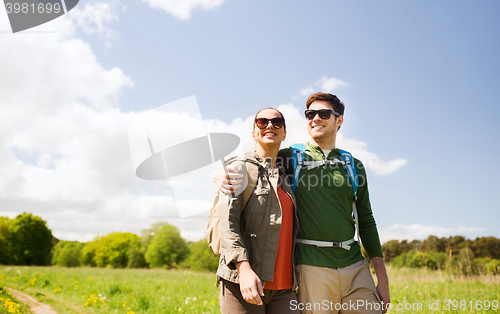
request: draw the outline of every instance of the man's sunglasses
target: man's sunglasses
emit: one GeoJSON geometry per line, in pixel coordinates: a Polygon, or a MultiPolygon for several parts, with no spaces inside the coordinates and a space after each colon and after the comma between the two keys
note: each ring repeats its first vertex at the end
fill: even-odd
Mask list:
{"type": "Polygon", "coordinates": [[[323,109],[319,110],[306,110],[305,113],[307,120],[313,120],[316,115],[318,114],[320,118],[326,120],[330,119],[331,115],[334,114],[335,116],[339,116],[340,114],[330,109],[323,109]]]}
{"type": "Polygon", "coordinates": [[[278,129],[284,126],[285,122],[284,118],[274,118],[270,119],[266,118],[258,118],[256,119],[255,120],[255,125],[260,129],[264,129],[268,126],[269,122],[271,122],[273,127],[277,129],[278,129]]]}

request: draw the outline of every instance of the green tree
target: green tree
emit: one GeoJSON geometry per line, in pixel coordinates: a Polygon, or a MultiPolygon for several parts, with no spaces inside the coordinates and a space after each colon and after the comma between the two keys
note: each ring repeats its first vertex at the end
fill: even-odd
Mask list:
{"type": "Polygon", "coordinates": [[[493,259],[486,257],[477,257],[472,260],[472,265],[473,273],[476,274],[486,274],[490,273],[488,270],[488,263],[493,259]]]}
{"type": "Polygon", "coordinates": [[[488,273],[492,274],[496,274],[496,275],[500,274],[500,260],[495,259],[491,259],[486,265],[486,269],[488,273]]]}
{"type": "Polygon", "coordinates": [[[80,263],[81,265],[95,267],[97,266],[94,258],[96,254],[96,252],[99,246],[99,241],[101,237],[102,236],[97,236],[91,241],[86,243],[83,248],[80,263]]]}
{"type": "Polygon", "coordinates": [[[148,245],[149,246],[153,239],[155,234],[166,225],[170,225],[166,222],[160,222],[162,221],[154,223],[150,228],[149,228],[142,231],[141,239],[142,247],[147,249],[148,245]]]}
{"type": "Polygon", "coordinates": [[[432,264],[428,264],[427,267],[429,267],[435,270],[436,269],[441,269],[441,270],[446,268],[447,258],[445,253],[443,252],[427,252],[425,253],[429,256],[429,260],[432,260],[432,264]]]}
{"type": "Polygon", "coordinates": [[[473,273],[472,264],[472,260],[473,260],[475,256],[473,252],[470,248],[466,247],[462,249],[461,249],[458,256],[458,263],[461,270],[464,275],[472,275],[473,273]]]}
{"type": "Polygon", "coordinates": [[[148,267],[148,263],[146,262],[145,255],[147,250],[155,235],[163,226],[168,225],[168,223],[164,222],[156,222],[149,228],[142,231],[141,240],[133,244],[129,253],[129,263],[128,268],[136,267],[148,267]]]}
{"type": "Polygon", "coordinates": [[[434,259],[428,254],[424,252],[416,252],[416,253],[412,258],[409,263],[409,266],[413,268],[424,268],[436,269],[437,265],[434,259]]]}
{"type": "Polygon", "coordinates": [[[115,232],[99,238],[98,243],[93,259],[97,267],[120,268],[127,268],[129,252],[131,245],[140,239],[136,234],[125,232],[115,232]]]}
{"type": "Polygon", "coordinates": [[[415,254],[418,252],[414,250],[412,250],[398,256],[393,260],[392,265],[393,266],[397,268],[406,267],[410,267],[410,262],[415,254]]]}
{"type": "Polygon", "coordinates": [[[390,240],[382,245],[382,249],[385,261],[385,262],[390,263],[396,257],[403,253],[399,242],[398,240],[390,240]]]}
{"type": "Polygon", "coordinates": [[[130,268],[147,268],[147,264],[145,258],[145,250],[142,243],[142,239],[138,239],[138,240],[131,244],[128,254],[128,263],[127,267],[130,268]]]}
{"type": "Polygon", "coordinates": [[[24,213],[17,216],[10,225],[11,243],[11,249],[13,262],[18,265],[50,265],[50,257],[53,241],[53,237],[51,231],[47,226],[45,221],[41,218],[28,213],[24,213]]]}
{"type": "Polygon", "coordinates": [[[438,238],[437,236],[431,235],[427,238],[427,239],[422,241],[419,247],[419,251],[426,252],[426,251],[441,252],[446,252],[446,249],[448,245],[448,242],[446,238],[438,238]]]}
{"type": "Polygon", "coordinates": [[[471,245],[472,250],[476,256],[484,257],[488,257],[494,259],[500,259],[500,239],[493,237],[482,237],[480,238],[476,238],[471,245]]]}
{"type": "Polygon", "coordinates": [[[199,270],[216,271],[219,264],[219,256],[213,253],[213,251],[209,248],[206,240],[203,239],[196,242],[189,244],[189,254],[185,261],[184,265],[192,270],[201,271],[199,270]]]}
{"type": "Polygon", "coordinates": [[[456,236],[452,237],[450,236],[447,240],[447,247],[445,253],[449,253],[451,250],[451,254],[454,255],[458,254],[463,248],[467,247],[470,241],[468,241],[462,236],[456,236]]]}
{"type": "Polygon", "coordinates": [[[59,241],[54,248],[54,253],[52,257],[52,264],[63,267],[76,267],[81,265],[82,250],[86,243],[82,243],[74,241],[59,241]]]}
{"type": "Polygon", "coordinates": [[[10,244],[11,239],[10,228],[11,220],[7,217],[0,217],[0,264],[8,265],[13,263],[11,248],[11,242],[10,244]]]}
{"type": "Polygon", "coordinates": [[[385,261],[388,263],[392,262],[396,257],[409,251],[413,250],[417,250],[419,246],[421,241],[417,240],[413,240],[408,243],[408,240],[404,240],[400,241],[396,240],[390,240],[382,245],[383,252],[385,261]]]}
{"type": "Polygon", "coordinates": [[[145,256],[146,261],[151,268],[165,267],[169,268],[174,267],[185,259],[189,251],[185,240],[180,235],[179,229],[166,223],[155,233],[147,250],[145,256]]]}
{"type": "Polygon", "coordinates": [[[407,252],[411,250],[419,250],[420,244],[421,246],[421,241],[416,239],[406,244],[405,248],[402,250],[405,252],[407,252]]]}

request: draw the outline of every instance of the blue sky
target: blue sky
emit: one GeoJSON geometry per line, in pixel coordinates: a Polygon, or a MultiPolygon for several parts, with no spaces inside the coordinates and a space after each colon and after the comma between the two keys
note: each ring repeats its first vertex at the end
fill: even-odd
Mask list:
{"type": "MultiPolygon", "coordinates": [[[[83,1],[65,16],[33,29],[31,33],[6,34],[9,27],[6,12],[0,8],[0,83],[0,174],[0,214],[12,217],[25,210],[43,216],[58,238],[90,241],[95,235],[118,231],[138,232],[153,223],[156,216],[171,217],[172,191],[168,183],[142,181],[134,176],[127,140],[127,126],[143,113],[175,100],[195,95],[204,123],[220,131],[245,132],[251,129],[251,118],[257,110],[270,106],[281,108],[287,117],[291,140],[307,139],[306,129],[300,116],[308,95],[316,90],[335,93],[345,102],[346,110],[339,146],[350,150],[364,161],[379,162],[368,167],[369,186],[373,208],[382,240],[424,238],[429,235],[500,236],[498,205],[495,201],[500,167],[495,161],[499,151],[497,118],[500,113],[496,92],[500,87],[500,4],[496,1],[313,1],[273,1],[195,0],[183,2],[151,0],[150,1],[83,1]],[[41,30],[53,33],[33,33],[41,30]]],[[[191,241],[203,238],[205,222],[199,218],[169,218],[191,241]]],[[[188,125],[182,132],[190,133],[188,125]]]]}

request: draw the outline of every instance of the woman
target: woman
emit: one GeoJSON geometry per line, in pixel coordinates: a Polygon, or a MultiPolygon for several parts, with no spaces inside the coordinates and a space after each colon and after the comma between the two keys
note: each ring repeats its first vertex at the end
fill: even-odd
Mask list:
{"type": "Polygon", "coordinates": [[[298,229],[293,193],[290,186],[286,183],[284,169],[275,165],[281,142],[285,139],[286,134],[284,117],[277,109],[267,108],[258,112],[255,117],[252,135],[256,143],[256,150],[237,158],[232,162],[248,168],[258,164],[258,173],[254,179],[256,186],[243,209],[241,205],[243,194],[242,188],[232,195],[219,192],[221,202],[220,235],[222,252],[217,273],[220,279],[220,305],[222,314],[255,313],[297,313],[290,309],[290,302],[296,300],[294,266],[292,261],[294,240],[298,229]]]}

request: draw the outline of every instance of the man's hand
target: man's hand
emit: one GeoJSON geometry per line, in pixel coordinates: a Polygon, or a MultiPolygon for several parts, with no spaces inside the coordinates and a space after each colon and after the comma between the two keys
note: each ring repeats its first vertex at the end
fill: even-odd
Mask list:
{"type": "Polygon", "coordinates": [[[388,304],[391,302],[390,300],[389,283],[384,261],[383,257],[373,257],[371,259],[377,278],[377,285],[376,290],[383,303],[383,313],[386,313],[388,304]]]}
{"type": "Polygon", "coordinates": [[[247,261],[243,261],[235,264],[238,270],[240,279],[240,290],[245,301],[251,304],[262,305],[263,303],[260,296],[264,296],[264,294],[261,280],[255,273],[252,269],[250,265],[247,261]]]}
{"type": "Polygon", "coordinates": [[[391,301],[390,300],[390,296],[388,283],[384,283],[378,282],[376,289],[378,294],[381,299],[381,300],[383,303],[383,313],[386,313],[388,309],[387,310],[388,305],[391,301]]]}
{"type": "Polygon", "coordinates": [[[241,187],[241,185],[243,182],[244,175],[239,173],[238,173],[240,169],[235,165],[228,165],[226,167],[227,175],[223,168],[214,170],[212,174],[212,179],[217,186],[223,193],[227,194],[231,194],[235,190],[241,187]]]}

